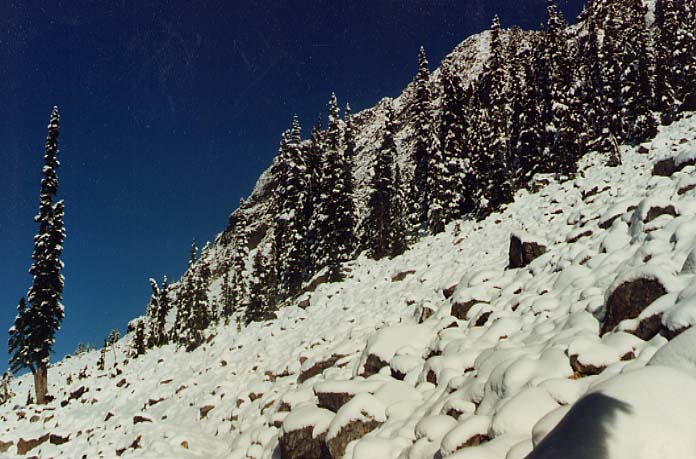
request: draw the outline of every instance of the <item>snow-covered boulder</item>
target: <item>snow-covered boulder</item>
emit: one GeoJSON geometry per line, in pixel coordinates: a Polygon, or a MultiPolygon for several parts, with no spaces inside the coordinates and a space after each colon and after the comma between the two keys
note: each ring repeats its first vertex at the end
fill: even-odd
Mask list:
{"type": "Polygon", "coordinates": [[[516,268],[525,267],[535,259],[542,255],[546,252],[546,245],[539,237],[525,233],[517,232],[512,234],[511,233],[509,251],[509,268],[516,268]]]}
{"type": "MultiPolygon", "coordinates": [[[[586,396],[576,403],[560,421],[536,446],[526,459],[592,459],[679,458],[696,457],[696,441],[692,433],[696,430],[696,418],[692,415],[696,409],[696,378],[682,371],[663,366],[650,366],[642,369],[622,374],[599,384],[586,396]]],[[[548,422],[547,418],[540,422],[548,422]]]]}
{"type": "Polygon", "coordinates": [[[282,425],[279,442],[282,459],[321,459],[324,447],[324,438],[334,415],[331,411],[319,408],[313,405],[307,404],[295,409],[286,417],[282,425]]]}

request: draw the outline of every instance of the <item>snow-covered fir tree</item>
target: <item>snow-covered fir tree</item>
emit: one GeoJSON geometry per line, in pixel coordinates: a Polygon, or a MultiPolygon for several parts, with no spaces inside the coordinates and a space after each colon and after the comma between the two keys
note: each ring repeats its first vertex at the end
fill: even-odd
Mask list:
{"type": "MultiPolygon", "coordinates": [[[[415,129],[415,140],[412,160],[415,168],[414,172],[411,201],[413,205],[411,220],[417,229],[429,227],[430,204],[433,199],[429,185],[432,181],[432,169],[437,166],[438,158],[433,157],[437,155],[434,135],[432,97],[430,86],[430,74],[428,68],[428,63],[424,48],[420,47],[418,59],[418,71],[415,78],[415,91],[413,105],[413,121],[415,129]]],[[[435,210],[434,215],[439,215],[443,212],[435,210]]],[[[442,201],[434,205],[442,207],[442,201]]]]}
{"type": "Polygon", "coordinates": [[[33,276],[33,281],[26,297],[30,306],[17,311],[21,316],[10,331],[11,353],[10,363],[14,369],[29,368],[34,376],[36,399],[37,404],[45,404],[48,388],[47,369],[55,338],[64,316],[64,309],[61,303],[64,281],[61,271],[63,267],[61,259],[65,234],[63,221],[64,213],[63,200],[53,203],[58,189],[57,169],[60,164],[58,160],[58,142],[60,118],[58,107],[54,107],[49,121],[40,191],[39,211],[35,219],[39,226],[38,232],[34,239],[33,263],[29,271],[33,276]]]}
{"type": "Polygon", "coordinates": [[[167,343],[168,339],[165,329],[166,325],[166,318],[170,310],[169,289],[167,277],[164,276],[160,287],[154,279],[149,280],[152,291],[150,302],[146,312],[148,326],[147,347],[150,348],[163,345],[167,343]]]}
{"type": "Polygon", "coordinates": [[[240,311],[247,298],[247,285],[246,266],[249,253],[249,227],[246,212],[248,205],[244,199],[240,201],[237,221],[235,227],[234,238],[235,236],[235,248],[232,265],[233,272],[231,288],[231,305],[224,305],[225,310],[224,317],[236,311],[240,311]]]}
{"type": "Polygon", "coordinates": [[[284,296],[294,295],[300,288],[304,279],[306,269],[308,253],[306,242],[307,222],[305,218],[304,208],[306,201],[306,172],[301,147],[301,130],[298,118],[295,114],[293,119],[292,128],[283,135],[280,148],[273,167],[273,174],[277,181],[277,185],[274,204],[276,217],[274,225],[275,251],[277,258],[274,263],[278,273],[279,293],[284,296]]]}
{"type": "Polygon", "coordinates": [[[245,312],[245,322],[248,324],[253,322],[269,320],[275,317],[275,308],[272,288],[273,280],[270,278],[273,268],[269,265],[268,260],[261,250],[257,250],[254,256],[249,291],[249,302],[245,312]]]}
{"type": "Polygon", "coordinates": [[[657,0],[655,8],[655,25],[657,29],[657,94],[659,106],[665,123],[670,123],[675,119],[679,111],[688,109],[692,110],[696,109],[696,91],[694,82],[696,78],[696,62],[695,23],[696,8],[690,0],[657,0]]]}
{"type": "Polygon", "coordinates": [[[329,278],[333,281],[339,281],[342,275],[340,267],[343,262],[350,260],[355,255],[356,243],[354,228],[355,224],[355,215],[352,192],[352,180],[348,180],[348,174],[351,169],[346,163],[344,152],[343,137],[340,124],[338,103],[335,94],[332,94],[329,104],[329,121],[325,139],[321,165],[321,192],[318,205],[313,216],[317,223],[316,245],[314,249],[316,253],[317,267],[329,267],[329,278]]]}
{"type": "Polygon", "coordinates": [[[4,404],[8,401],[15,395],[12,391],[10,385],[12,376],[10,371],[5,371],[0,379],[0,405],[4,404]]]}
{"type": "Polygon", "coordinates": [[[395,181],[394,160],[396,153],[396,146],[394,138],[395,127],[393,106],[387,108],[383,137],[374,163],[372,176],[370,180],[370,193],[367,214],[363,223],[363,230],[366,241],[368,256],[377,260],[393,255],[395,216],[392,211],[400,204],[395,202],[398,198],[395,181]]]}
{"type": "Polygon", "coordinates": [[[147,349],[147,337],[146,326],[144,320],[138,319],[134,325],[134,328],[132,340],[130,346],[129,354],[132,358],[136,358],[145,353],[147,349]]]}

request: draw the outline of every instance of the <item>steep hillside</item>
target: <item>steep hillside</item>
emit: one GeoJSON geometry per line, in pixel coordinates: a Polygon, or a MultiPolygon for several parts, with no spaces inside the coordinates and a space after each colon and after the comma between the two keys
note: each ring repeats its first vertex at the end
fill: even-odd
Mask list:
{"type": "Polygon", "coordinates": [[[124,358],[130,335],[106,354],[106,371],[96,370],[97,351],[61,361],[49,369],[50,392],[56,399],[46,406],[23,406],[32,383],[27,375],[12,382],[15,398],[0,408],[0,455],[73,458],[120,457],[311,458],[522,458],[536,447],[530,458],[570,457],[577,458],[694,457],[696,368],[692,325],[696,322],[693,282],[696,271],[696,115],[664,128],[652,142],[636,147],[621,147],[622,165],[610,169],[601,154],[584,157],[578,178],[560,183],[551,178],[534,193],[520,191],[508,207],[482,221],[457,221],[436,237],[425,237],[402,256],[377,262],[361,258],[349,265],[350,276],[341,283],[319,285],[316,291],[278,312],[278,320],[215,329],[208,342],[189,354],[169,344],[130,361],[124,358]],[[511,233],[525,244],[510,253],[511,233]]]}

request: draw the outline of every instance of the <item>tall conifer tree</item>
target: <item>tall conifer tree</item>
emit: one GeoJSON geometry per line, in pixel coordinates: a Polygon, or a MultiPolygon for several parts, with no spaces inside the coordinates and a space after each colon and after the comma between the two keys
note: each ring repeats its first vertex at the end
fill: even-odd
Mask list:
{"type": "Polygon", "coordinates": [[[15,323],[21,325],[12,328],[10,334],[11,365],[16,369],[29,367],[34,377],[36,400],[39,404],[45,404],[48,389],[47,370],[55,334],[59,328],[64,316],[64,308],[61,303],[64,281],[61,271],[64,265],[60,259],[62,254],[65,231],[63,223],[64,211],[63,201],[54,202],[58,187],[57,169],[60,164],[57,157],[60,115],[57,107],[54,107],[49,121],[41,183],[39,211],[35,219],[39,226],[38,232],[34,239],[33,263],[29,271],[33,276],[33,282],[27,297],[30,306],[24,309],[18,308],[19,315],[15,323]]]}

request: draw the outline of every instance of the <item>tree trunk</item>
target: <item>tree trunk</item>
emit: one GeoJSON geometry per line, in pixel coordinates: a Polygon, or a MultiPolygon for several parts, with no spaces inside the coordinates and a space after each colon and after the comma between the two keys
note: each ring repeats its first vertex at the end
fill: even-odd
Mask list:
{"type": "Polygon", "coordinates": [[[36,399],[36,404],[44,404],[48,401],[46,400],[47,390],[47,367],[45,363],[40,363],[37,367],[34,375],[34,379],[36,399]]]}

